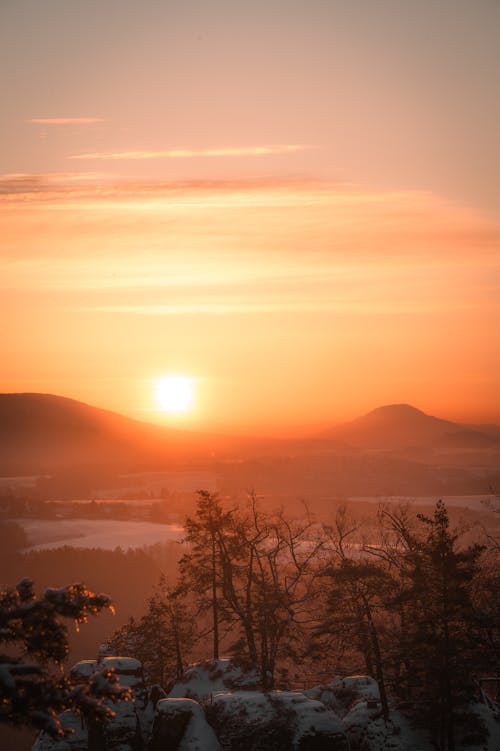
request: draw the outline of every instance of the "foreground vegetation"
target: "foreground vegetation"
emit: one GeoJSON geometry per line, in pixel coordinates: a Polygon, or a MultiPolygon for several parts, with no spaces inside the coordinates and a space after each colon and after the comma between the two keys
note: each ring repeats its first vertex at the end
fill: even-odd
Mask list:
{"type": "Polygon", "coordinates": [[[224,507],[217,497],[202,490],[195,514],[186,521],[187,551],[179,562],[179,578],[171,584],[163,577],[150,598],[147,613],[139,620],[132,620],[111,637],[111,650],[141,658],[151,680],[164,686],[181,675],[184,665],[193,658],[194,644],[211,638],[211,658],[218,659],[222,649],[246,665],[257,667],[263,690],[295,685],[306,677],[321,678],[321,664],[329,653],[336,672],[362,671],[377,678],[383,717],[389,719],[390,699],[415,710],[439,748],[454,750],[456,735],[472,725],[466,709],[479,691],[480,678],[499,672],[499,619],[498,588],[500,573],[495,539],[462,547],[460,532],[451,528],[446,506],[439,500],[431,515],[412,516],[406,507],[379,509],[377,539],[363,540],[361,527],[341,507],[332,526],[319,525],[306,511],[301,519],[290,520],[281,512],[264,512],[254,498],[246,509],[224,507]]]}
{"type": "MultiPolygon", "coordinates": [[[[459,739],[481,735],[476,718],[468,709],[480,693],[481,680],[500,672],[498,587],[500,576],[498,540],[485,533],[483,543],[466,541],[465,529],[452,529],[446,507],[440,500],[429,515],[411,513],[407,507],[381,507],[365,538],[363,525],[340,506],[331,524],[319,524],[306,508],[299,519],[263,509],[254,497],[245,507],[229,507],[213,494],[201,490],[195,512],[186,520],[184,555],[157,557],[154,567],[145,553],[55,550],[52,557],[89,556],[105,578],[107,563],[121,555],[123,586],[130,584],[134,563],[149,569],[142,586],[159,576],[149,598],[144,616],[132,618],[109,637],[109,651],[142,660],[148,682],[168,688],[194,659],[230,656],[244,669],[252,669],[263,692],[279,688],[301,688],[331,680],[334,674],[366,673],[377,678],[381,717],[388,722],[394,707],[406,709],[428,731],[436,748],[454,750],[459,739]]],[[[25,593],[28,611],[47,608],[47,595],[37,599],[26,584],[2,594],[2,639],[16,645],[34,661],[61,659],[44,631],[38,633],[36,650],[26,636],[26,627],[16,610],[25,593]]],[[[39,715],[15,712],[12,702],[4,705],[3,720],[38,722],[39,715]]],[[[58,702],[46,715],[73,704],[60,691],[58,702]]],[[[44,562],[48,555],[30,554],[44,562]]],[[[54,618],[68,612],[53,611],[54,618]]]]}

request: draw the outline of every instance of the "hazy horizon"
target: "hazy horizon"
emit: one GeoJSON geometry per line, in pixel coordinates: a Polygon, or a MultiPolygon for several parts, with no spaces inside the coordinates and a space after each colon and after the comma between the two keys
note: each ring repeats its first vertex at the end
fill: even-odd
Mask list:
{"type": "MultiPolygon", "coordinates": [[[[102,404],[94,404],[61,394],[52,394],[37,392],[0,393],[0,397],[45,397],[65,400],[89,407],[97,413],[89,419],[97,420],[99,411],[120,417],[125,417],[148,426],[172,429],[180,435],[204,435],[223,438],[230,437],[260,441],[273,440],[314,440],[321,437],[342,441],[346,440],[344,436],[336,437],[336,430],[359,425],[362,433],[372,425],[384,426],[389,438],[395,426],[400,425],[419,431],[418,423],[413,421],[420,418],[426,423],[429,419],[447,422],[460,428],[478,430],[484,427],[500,428],[500,419],[493,419],[488,422],[465,420],[427,411],[413,404],[403,403],[393,403],[375,406],[362,413],[356,413],[345,419],[326,419],[322,422],[280,426],[270,424],[256,425],[240,423],[236,425],[225,424],[217,421],[189,423],[183,413],[176,420],[176,416],[157,408],[138,410],[130,414],[109,408],[102,404]]],[[[46,410],[39,416],[49,428],[51,417],[50,404],[46,404],[46,410]]],[[[12,403],[6,407],[14,421],[19,421],[21,412],[17,413],[12,403]]],[[[52,416],[60,414],[58,408],[52,416]]],[[[20,408],[26,411],[26,403],[20,408]]]]}

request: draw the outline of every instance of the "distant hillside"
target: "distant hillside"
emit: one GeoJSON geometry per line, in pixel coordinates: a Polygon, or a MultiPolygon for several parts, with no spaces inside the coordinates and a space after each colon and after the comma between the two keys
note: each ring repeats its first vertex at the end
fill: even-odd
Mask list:
{"type": "Polygon", "coordinates": [[[496,442],[487,436],[459,424],[428,415],[415,407],[404,403],[380,407],[353,421],[332,429],[322,434],[323,438],[327,437],[344,442],[354,447],[368,449],[401,449],[413,447],[429,447],[435,445],[445,446],[447,441],[450,440],[450,447],[462,447],[480,448],[489,446],[496,442]]]}
{"type": "Polygon", "coordinates": [[[500,425],[492,424],[480,424],[476,425],[467,425],[466,427],[471,430],[476,431],[484,435],[494,439],[500,446],[500,425]]]}
{"type": "Polygon", "coordinates": [[[45,394],[23,393],[19,394],[0,394],[0,473],[4,475],[37,473],[70,466],[111,464],[116,465],[135,464],[143,466],[153,463],[166,463],[186,453],[202,451],[207,442],[198,434],[174,430],[141,422],[67,398],[45,394]]]}
{"type": "Polygon", "coordinates": [[[476,450],[491,449],[500,448],[500,439],[486,434],[474,429],[463,429],[452,433],[447,434],[438,440],[435,445],[436,448],[476,450]]]}
{"type": "MultiPolygon", "coordinates": [[[[268,438],[247,438],[178,430],[141,422],[67,398],[45,394],[26,393],[22,394],[0,394],[0,476],[52,473],[56,470],[73,470],[79,466],[84,474],[86,467],[106,467],[118,470],[166,469],[187,461],[211,461],[215,456],[219,459],[246,459],[258,456],[272,462],[273,458],[286,456],[299,463],[310,457],[308,474],[317,456],[342,455],[350,451],[375,449],[400,451],[417,447],[432,451],[443,449],[492,449],[500,447],[500,442],[494,432],[495,426],[488,426],[488,433],[479,426],[467,426],[433,417],[409,405],[392,405],[379,408],[355,420],[310,438],[280,440],[268,438]]],[[[251,487],[255,479],[251,477],[245,487],[251,487]]],[[[227,465],[224,472],[231,472],[227,465]]]]}

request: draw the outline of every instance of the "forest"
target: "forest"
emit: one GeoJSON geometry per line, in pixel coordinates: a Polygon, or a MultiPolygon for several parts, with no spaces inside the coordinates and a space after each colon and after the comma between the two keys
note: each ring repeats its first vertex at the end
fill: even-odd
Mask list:
{"type": "MultiPolygon", "coordinates": [[[[82,551],[67,549],[28,554],[40,560],[80,560],[80,567],[92,559],[87,583],[99,590],[112,582],[109,576],[111,558],[119,556],[121,584],[131,592],[142,586],[147,606],[117,629],[107,619],[106,653],[132,657],[142,661],[147,685],[157,684],[168,692],[194,661],[229,657],[246,672],[255,672],[260,690],[304,690],[319,684],[328,685],[336,675],[364,674],[377,679],[381,718],[388,723],[395,707],[428,731],[430,747],[452,750],[480,739],[485,732],[471,708],[483,694],[484,681],[500,674],[498,586],[500,582],[499,541],[485,530],[472,541],[466,524],[452,524],[445,504],[439,500],[429,514],[415,512],[406,505],[380,505],[371,524],[367,525],[341,504],[327,525],[318,521],[305,505],[301,514],[291,517],[282,510],[270,511],[253,495],[246,505],[233,505],[208,491],[199,491],[195,510],[186,518],[183,544],[155,551],[82,551]]],[[[9,629],[14,589],[8,588],[2,595],[3,638],[9,629]]],[[[37,724],[32,711],[14,717],[8,709],[1,718],[37,724]]],[[[47,654],[49,661],[62,661],[68,654],[47,654]]],[[[16,631],[28,654],[34,650],[16,631]]],[[[82,599],[82,621],[87,619],[82,599]]]]}

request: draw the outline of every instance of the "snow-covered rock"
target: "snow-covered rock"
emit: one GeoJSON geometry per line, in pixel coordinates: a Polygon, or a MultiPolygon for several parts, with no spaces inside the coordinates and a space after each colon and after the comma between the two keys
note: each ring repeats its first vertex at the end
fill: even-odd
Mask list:
{"type": "Polygon", "coordinates": [[[149,746],[149,751],[187,751],[220,751],[221,747],[212,729],[208,724],[201,706],[194,700],[182,698],[178,699],[170,699],[166,698],[158,702],[154,719],[151,740],[149,746]]]}
{"type": "Polygon", "coordinates": [[[52,738],[51,736],[45,733],[40,733],[31,751],[88,751],[88,734],[86,725],[81,717],[70,711],[65,711],[59,717],[63,730],[68,733],[65,737],[52,738]]]}
{"type": "Polygon", "coordinates": [[[135,658],[115,656],[109,656],[99,660],[82,660],[73,665],[70,670],[70,678],[74,683],[85,682],[97,671],[102,671],[113,670],[116,674],[121,685],[131,689],[133,691],[144,690],[145,686],[142,663],[135,658]]]}
{"type": "Polygon", "coordinates": [[[345,690],[352,691],[360,697],[364,697],[368,699],[380,700],[380,695],[378,683],[375,679],[368,675],[354,675],[342,678],[340,677],[336,677],[332,680],[331,687],[336,691],[344,689],[345,690]]]}
{"type": "Polygon", "coordinates": [[[282,694],[276,694],[276,698],[295,713],[294,726],[293,749],[300,751],[307,748],[308,751],[319,750],[327,747],[333,749],[348,749],[343,725],[336,713],[326,707],[322,702],[311,699],[301,694],[283,692],[282,694]]]}
{"type": "Polygon", "coordinates": [[[94,749],[104,749],[108,751],[134,751],[143,748],[141,730],[135,704],[133,701],[120,701],[110,705],[115,715],[104,723],[96,723],[90,726],[84,721],[82,717],[70,711],[63,712],[59,717],[63,729],[69,733],[63,737],[54,738],[46,733],[41,733],[36,741],[32,751],[90,751],[94,749]]]}
{"type": "Polygon", "coordinates": [[[414,726],[408,717],[396,710],[392,710],[390,714],[391,719],[386,724],[379,710],[369,707],[369,701],[361,700],[354,705],[350,711],[343,719],[350,742],[351,751],[361,750],[366,751],[430,751],[433,747],[427,735],[425,728],[414,726]]]}
{"type": "Polygon", "coordinates": [[[499,751],[500,747],[500,713],[498,703],[490,700],[489,702],[479,702],[471,706],[471,710],[484,729],[486,737],[485,742],[477,742],[474,746],[474,742],[470,737],[467,741],[468,751],[495,751],[499,751]]]}
{"type": "MultiPolygon", "coordinates": [[[[113,704],[114,717],[103,725],[104,748],[108,751],[133,751],[142,748],[142,741],[141,732],[136,703],[133,701],[123,701],[113,704]]],[[[89,751],[92,746],[89,742],[89,751]]]]}
{"type": "Polygon", "coordinates": [[[97,660],[83,660],[76,663],[70,670],[70,679],[76,683],[86,681],[98,668],[98,664],[97,660]]]}
{"type": "Polygon", "coordinates": [[[325,705],[329,709],[333,710],[337,715],[341,716],[345,713],[343,705],[339,700],[336,692],[331,685],[321,685],[310,689],[304,690],[303,693],[307,698],[318,701],[325,705]]]}
{"type": "Polygon", "coordinates": [[[348,713],[343,718],[343,722],[351,744],[356,748],[358,748],[362,738],[367,732],[368,726],[380,717],[380,707],[369,707],[368,701],[364,700],[357,700],[352,706],[348,713]]]}
{"type": "Polygon", "coordinates": [[[149,709],[149,719],[146,702],[146,694],[140,661],[126,657],[108,657],[101,661],[93,660],[84,660],[77,663],[70,669],[70,678],[74,684],[85,683],[89,678],[99,676],[101,671],[114,670],[121,685],[131,689],[133,700],[127,701],[106,701],[114,715],[105,722],[88,723],[81,716],[69,711],[63,712],[59,717],[62,727],[67,733],[64,737],[54,738],[43,732],[34,744],[33,751],[90,751],[103,748],[107,751],[136,751],[143,748],[143,740],[152,723],[153,709],[149,709]]]}
{"type": "MultiPolygon", "coordinates": [[[[432,746],[427,727],[416,711],[408,712],[392,707],[388,723],[382,718],[377,681],[369,676],[351,676],[333,679],[330,684],[305,691],[274,691],[265,693],[257,689],[258,676],[256,671],[247,672],[235,662],[227,659],[194,664],[172,691],[197,696],[202,704],[187,698],[167,698],[161,686],[153,686],[146,690],[142,681],[142,665],[137,659],[110,656],[100,660],[84,660],[72,667],[71,676],[75,684],[82,683],[90,677],[105,679],[99,672],[109,668],[115,670],[120,681],[132,687],[132,700],[108,703],[116,715],[106,723],[86,724],[81,717],[68,710],[60,715],[61,724],[70,734],[57,739],[42,733],[36,741],[32,751],[348,751],[430,751],[432,746]]],[[[483,696],[483,703],[471,704],[457,733],[457,751],[500,751],[500,722],[497,704],[483,696]]]]}
{"type": "Polygon", "coordinates": [[[169,698],[190,698],[201,701],[218,692],[244,689],[249,690],[260,687],[260,676],[256,669],[246,670],[231,659],[223,658],[218,660],[211,660],[194,664],[187,669],[181,679],[174,685],[169,694],[169,698]]]}
{"type": "Polygon", "coordinates": [[[317,701],[312,700],[298,692],[285,692],[275,691],[267,693],[257,692],[240,691],[232,693],[217,693],[206,707],[207,717],[214,728],[225,751],[337,751],[347,751],[348,743],[342,723],[336,714],[317,701]]]}
{"type": "Polygon", "coordinates": [[[144,689],[145,687],[142,664],[139,660],[128,657],[110,656],[102,659],[100,665],[100,670],[114,670],[118,676],[121,685],[130,688],[135,691],[144,689]]]}

